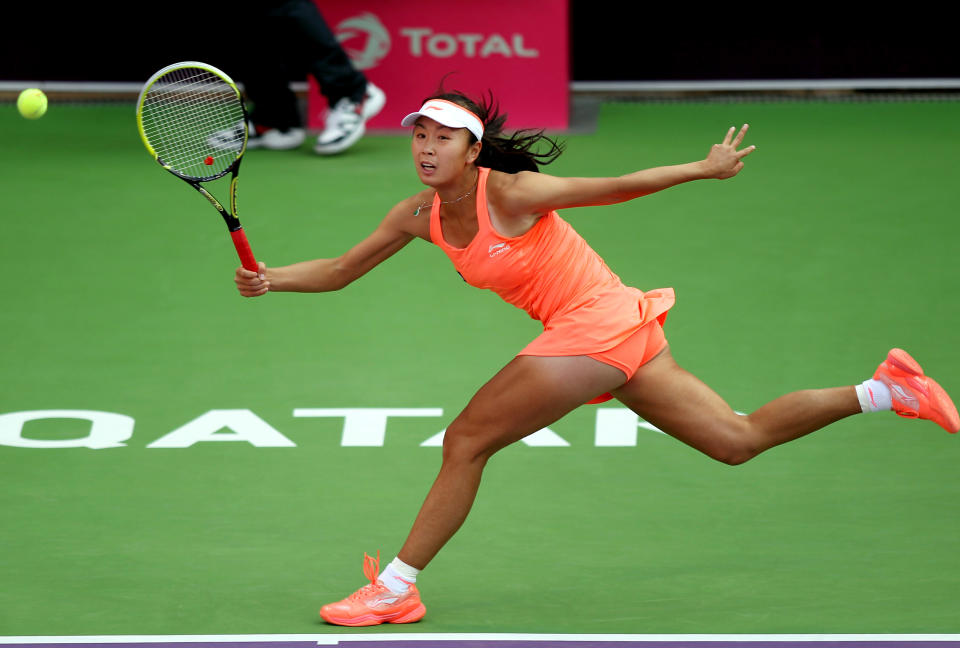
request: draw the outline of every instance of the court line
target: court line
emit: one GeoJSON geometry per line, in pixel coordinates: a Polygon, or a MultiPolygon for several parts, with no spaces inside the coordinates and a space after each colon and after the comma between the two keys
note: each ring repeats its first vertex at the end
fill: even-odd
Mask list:
{"type": "Polygon", "coordinates": [[[0,637],[0,645],[26,645],[49,644],[60,645],[83,644],[91,645],[128,644],[219,644],[223,643],[244,644],[268,643],[275,644],[309,642],[319,647],[351,643],[382,642],[398,643],[415,642],[477,642],[498,643],[505,642],[606,643],[614,642],[643,644],[658,643],[710,643],[715,642],[738,643],[813,643],[834,642],[863,643],[867,642],[894,643],[955,643],[960,647],[960,634],[728,634],[724,635],[692,634],[647,635],[641,634],[577,634],[459,633],[417,634],[372,633],[367,634],[205,635],[116,635],[94,636],[20,636],[0,637]]]}

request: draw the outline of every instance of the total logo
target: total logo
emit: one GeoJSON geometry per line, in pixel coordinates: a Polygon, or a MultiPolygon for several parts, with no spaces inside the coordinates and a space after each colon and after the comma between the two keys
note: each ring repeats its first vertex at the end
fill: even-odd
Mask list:
{"type": "Polygon", "coordinates": [[[336,36],[346,52],[357,68],[363,70],[375,67],[390,52],[391,42],[389,32],[379,19],[372,13],[367,12],[356,16],[348,18],[340,22],[335,29],[336,36]]]}
{"type": "MultiPolygon", "coordinates": [[[[450,58],[456,56],[471,58],[536,58],[540,56],[539,50],[527,46],[524,41],[524,35],[519,33],[505,35],[498,33],[485,34],[472,32],[456,33],[435,32],[431,27],[401,27],[398,31],[410,56],[417,58],[450,58]]],[[[335,28],[336,36],[357,68],[363,70],[374,68],[389,54],[392,44],[390,32],[380,19],[373,13],[365,12],[358,15],[347,18],[337,24],[335,28]]]]}

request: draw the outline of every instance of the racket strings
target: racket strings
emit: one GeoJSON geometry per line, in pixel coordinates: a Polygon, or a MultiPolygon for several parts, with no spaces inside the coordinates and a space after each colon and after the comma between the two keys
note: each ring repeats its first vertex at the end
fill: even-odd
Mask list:
{"type": "Polygon", "coordinates": [[[231,166],[243,149],[245,135],[243,107],[237,91],[217,75],[201,68],[180,68],[166,74],[155,81],[146,93],[141,106],[141,118],[145,137],[163,163],[180,174],[194,178],[206,178],[220,176],[231,166]]]}

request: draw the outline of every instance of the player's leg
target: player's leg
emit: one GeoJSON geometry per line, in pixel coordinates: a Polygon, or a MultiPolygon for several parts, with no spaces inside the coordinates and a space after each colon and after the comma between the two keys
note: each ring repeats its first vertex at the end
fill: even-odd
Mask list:
{"type": "Polygon", "coordinates": [[[416,588],[410,582],[462,525],[474,502],[485,464],[496,451],[552,423],[585,402],[624,383],[626,378],[621,370],[587,357],[546,357],[520,356],[513,360],[480,389],[467,406],[446,429],[441,469],[424,502],[398,558],[400,569],[413,568],[411,576],[391,574],[392,563],[377,580],[377,569],[371,566],[365,572],[372,582],[347,599],[323,607],[319,613],[326,621],[340,625],[369,625],[387,622],[404,623],[418,620],[426,613],[416,588]]]}
{"type": "Polygon", "coordinates": [[[586,357],[545,357],[521,356],[516,358],[480,389],[467,406],[447,429],[444,440],[442,466],[399,556],[402,561],[422,569],[462,524],[474,500],[485,463],[498,450],[554,422],[586,401],[623,383],[625,374],[615,368],[586,357]]]}
{"type": "Polygon", "coordinates": [[[866,411],[893,410],[902,417],[930,420],[952,433],[960,432],[960,415],[946,391],[933,379],[925,375],[919,364],[902,349],[892,349],[869,381],[862,385],[798,391],[777,398],[747,416],[738,415],[711,389],[694,376],[677,365],[669,350],[665,349],[660,355],[638,369],[632,378],[612,394],[647,420],[678,439],[716,459],[730,464],[739,464],[772,447],[798,438],[848,416],[866,411]]]}
{"type": "Polygon", "coordinates": [[[711,388],[678,365],[668,348],[638,370],[630,380],[612,393],[618,400],[663,431],[715,459],[730,464],[739,464],[772,447],[798,438],[848,416],[862,411],[854,386],[797,391],[773,400],[749,415],[739,415],[711,388]]]}

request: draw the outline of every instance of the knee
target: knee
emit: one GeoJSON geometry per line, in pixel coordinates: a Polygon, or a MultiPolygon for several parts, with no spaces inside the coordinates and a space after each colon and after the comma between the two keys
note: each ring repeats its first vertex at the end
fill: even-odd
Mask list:
{"type": "Polygon", "coordinates": [[[713,458],[723,463],[732,466],[742,465],[757,455],[758,453],[747,448],[733,447],[735,448],[728,448],[713,458]]]}
{"type": "Polygon", "coordinates": [[[483,465],[497,449],[488,440],[488,435],[482,427],[466,420],[456,419],[447,429],[444,435],[442,455],[444,463],[470,463],[479,462],[483,465]]]}
{"type": "Polygon", "coordinates": [[[722,463],[732,466],[741,465],[760,454],[761,450],[759,444],[755,443],[750,424],[745,417],[737,417],[742,419],[727,425],[719,425],[714,436],[716,441],[707,451],[708,456],[722,463]]]}

